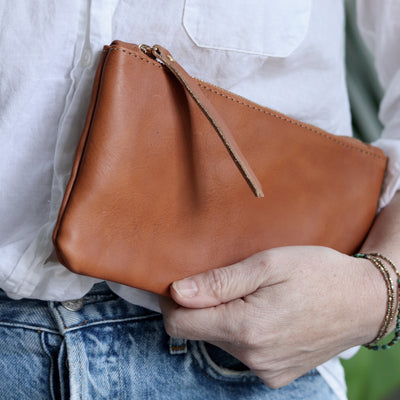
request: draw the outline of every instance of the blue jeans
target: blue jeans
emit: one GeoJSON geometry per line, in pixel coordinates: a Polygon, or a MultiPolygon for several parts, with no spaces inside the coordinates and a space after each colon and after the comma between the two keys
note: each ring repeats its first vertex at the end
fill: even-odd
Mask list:
{"type": "Polygon", "coordinates": [[[111,292],[105,284],[97,284],[82,300],[62,303],[31,300],[10,300],[0,289],[0,397],[7,400],[82,399],[127,399],[166,399],[170,400],[221,399],[310,399],[320,400],[338,399],[315,369],[282,389],[272,390],[265,386],[257,377],[235,358],[207,343],[174,339],[165,334],[161,314],[128,303],[111,292]]]}

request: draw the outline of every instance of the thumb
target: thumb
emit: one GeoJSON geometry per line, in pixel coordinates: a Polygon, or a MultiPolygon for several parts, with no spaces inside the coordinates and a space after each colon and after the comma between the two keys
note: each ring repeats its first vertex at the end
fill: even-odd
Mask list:
{"type": "Polygon", "coordinates": [[[257,290],[265,282],[268,268],[266,262],[260,253],[241,262],[229,266],[211,270],[173,283],[170,289],[170,293],[175,302],[182,306],[190,308],[202,308],[215,306],[236,299],[247,296],[257,290]]]}

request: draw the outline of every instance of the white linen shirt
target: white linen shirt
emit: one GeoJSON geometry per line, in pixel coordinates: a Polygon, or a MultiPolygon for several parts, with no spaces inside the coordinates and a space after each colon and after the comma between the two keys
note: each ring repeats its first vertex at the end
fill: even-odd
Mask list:
{"type": "MultiPolygon", "coordinates": [[[[169,49],[181,65],[192,75],[335,134],[351,135],[351,123],[345,79],[343,46],[344,40],[343,3],[339,0],[270,0],[181,0],[129,0],[42,0],[30,1],[16,0],[0,3],[1,47],[0,71],[0,286],[12,298],[33,298],[58,301],[82,297],[97,280],[72,273],[58,263],[54,255],[51,237],[90,99],[92,81],[102,47],[115,39],[135,43],[160,44],[169,49]]],[[[385,127],[382,137],[377,143],[391,157],[380,205],[387,205],[400,184],[400,53],[397,48],[400,35],[400,3],[395,1],[360,0],[359,24],[376,59],[378,74],[385,91],[380,114],[385,127]]],[[[111,289],[129,301],[153,309],[158,309],[156,295],[110,282],[111,289]]],[[[333,359],[318,369],[341,399],[345,399],[344,378],[338,359],[333,359]]]]}

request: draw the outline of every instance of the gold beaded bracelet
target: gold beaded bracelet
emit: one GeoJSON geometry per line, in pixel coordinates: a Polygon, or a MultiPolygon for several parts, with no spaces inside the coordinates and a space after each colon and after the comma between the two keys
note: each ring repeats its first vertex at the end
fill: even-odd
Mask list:
{"type": "Polygon", "coordinates": [[[399,300],[400,286],[400,274],[393,262],[386,257],[378,253],[358,253],[353,256],[360,258],[364,258],[370,260],[381,273],[385,281],[387,289],[387,298],[388,296],[386,314],[384,320],[375,339],[371,342],[363,346],[372,350],[381,350],[388,349],[400,340],[400,304],[399,300]],[[377,343],[384,338],[383,337],[387,335],[391,324],[395,315],[398,311],[397,321],[394,338],[389,343],[381,345],[377,343]],[[395,291],[392,280],[389,273],[384,264],[384,262],[388,263],[395,272],[397,276],[397,282],[398,290],[396,300],[395,297],[395,291]]]}

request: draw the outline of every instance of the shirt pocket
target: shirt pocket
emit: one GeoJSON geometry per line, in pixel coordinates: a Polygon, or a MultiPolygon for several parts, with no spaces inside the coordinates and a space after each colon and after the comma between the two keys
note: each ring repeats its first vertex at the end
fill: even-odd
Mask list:
{"type": "Polygon", "coordinates": [[[227,1],[211,0],[186,0],[184,8],[183,21],[184,28],[189,36],[196,45],[203,48],[217,49],[275,57],[287,57],[301,44],[307,33],[311,11],[312,0],[268,0],[231,0],[227,1]]]}

